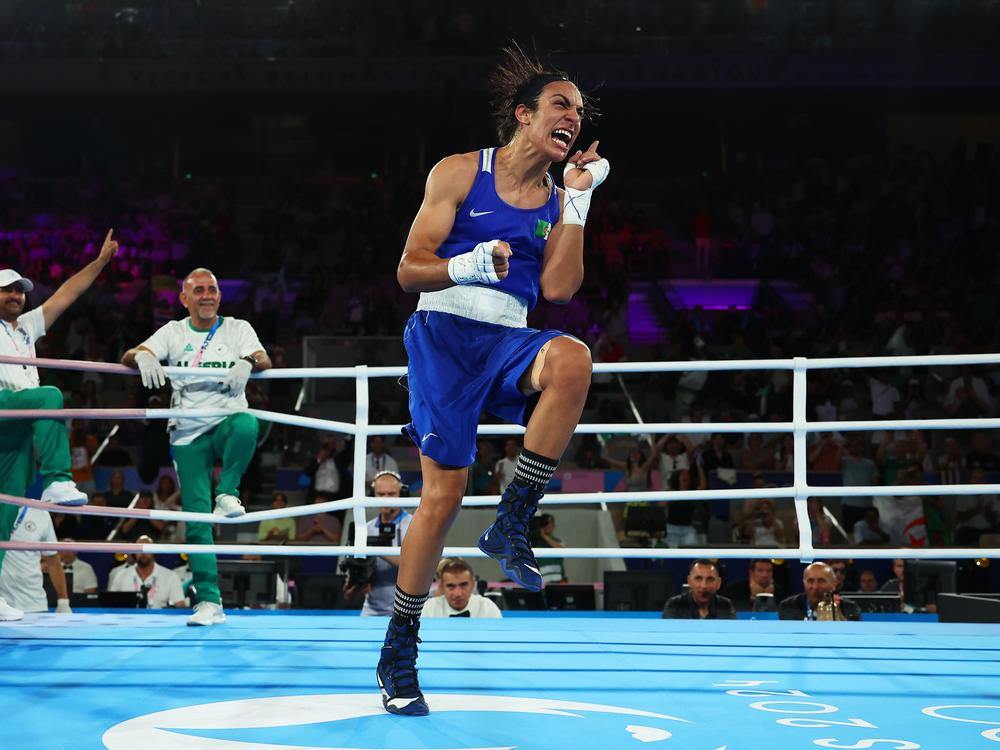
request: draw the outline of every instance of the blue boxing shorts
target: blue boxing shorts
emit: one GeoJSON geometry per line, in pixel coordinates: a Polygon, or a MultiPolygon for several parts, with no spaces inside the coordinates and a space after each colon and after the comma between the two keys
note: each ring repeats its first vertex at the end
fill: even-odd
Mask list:
{"type": "Polygon", "coordinates": [[[408,377],[410,421],[402,430],[418,447],[421,453],[446,466],[466,467],[475,461],[477,432],[480,414],[484,410],[507,422],[525,425],[528,402],[538,394],[524,395],[518,387],[518,382],[544,344],[554,338],[568,334],[550,329],[515,328],[482,322],[444,312],[418,310],[411,315],[404,330],[403,340],[408,356],[408,377]]]}

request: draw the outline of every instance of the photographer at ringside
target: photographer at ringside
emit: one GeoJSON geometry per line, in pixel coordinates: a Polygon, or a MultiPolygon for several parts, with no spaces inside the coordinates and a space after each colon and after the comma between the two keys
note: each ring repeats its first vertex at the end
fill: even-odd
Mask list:
{"type": "MultiPolygon", "coordinates": [[[[392,614],[396,581],[400,557],[370,557],[366,558],[348,558],[342,561],[340,569],[347,574],[343,591],[348,600],[362,592],[365,596],[361,616],[386,616],[392,614]]],[[[369,546],[382,546],[401,547],[413,516],[398,507],[382,507],[377,516],[367,523],[368,542],[369,546]]],[[[375,497],[397,498],[404,495],[405,487],[399,475],[391,470],[376,473],[371,485],[375,497]]]]}

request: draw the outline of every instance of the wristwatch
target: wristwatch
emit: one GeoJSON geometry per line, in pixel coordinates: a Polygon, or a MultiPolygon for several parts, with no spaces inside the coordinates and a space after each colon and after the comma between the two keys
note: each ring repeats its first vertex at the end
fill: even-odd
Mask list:
{"type": "Polygon", "coordinates": [[[250,364],[252,369],[255,369],[257,365],[257,360],[251,355],[246,355],[240,359],[242,359],[250,364]]]}

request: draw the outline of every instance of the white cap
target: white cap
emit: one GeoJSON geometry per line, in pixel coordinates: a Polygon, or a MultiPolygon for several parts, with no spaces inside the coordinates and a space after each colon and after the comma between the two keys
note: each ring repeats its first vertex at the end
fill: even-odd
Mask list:
{"type": "Polygon", "coordinates": [[[25,292],[29,292],[33,290],[34,284],[30,280],[23,277],[17,272],[11,269],[0,270],[0,288],[19,282],[22,286],[25,292]]]}

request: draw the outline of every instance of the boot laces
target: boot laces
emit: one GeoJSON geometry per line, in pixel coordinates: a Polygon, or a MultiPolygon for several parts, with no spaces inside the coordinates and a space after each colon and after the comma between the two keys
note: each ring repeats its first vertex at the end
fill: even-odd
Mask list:
{"type": "Polygon", "coordinates": [[[419,624],[408,624],[398,625],[391,622],[389,629],[390,633],[385,648],[390,649],[388,674],[395,689],[412,687],[419,690],[417,677],[416,662],[418,651],[417,644],[423,643],[418,634],[419,624]]]}

